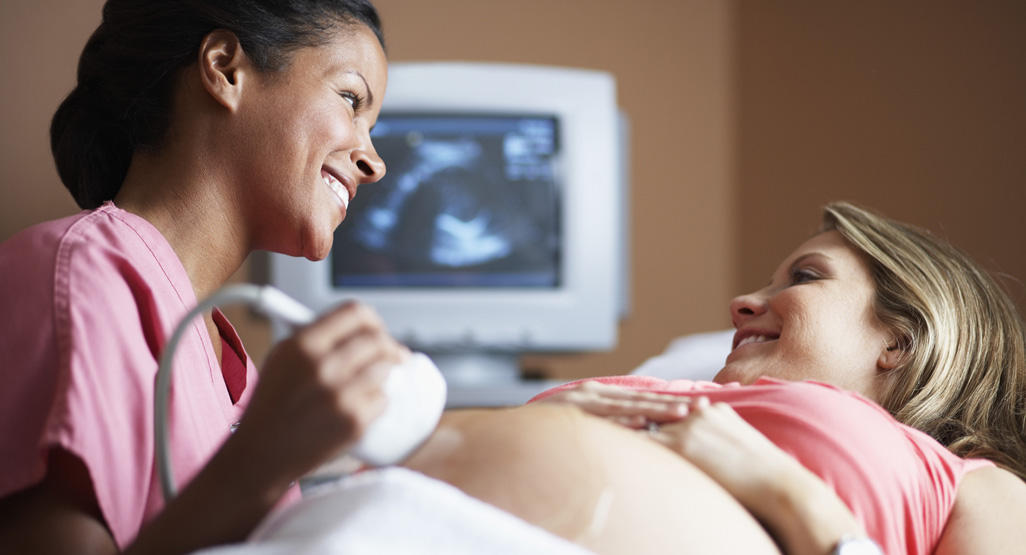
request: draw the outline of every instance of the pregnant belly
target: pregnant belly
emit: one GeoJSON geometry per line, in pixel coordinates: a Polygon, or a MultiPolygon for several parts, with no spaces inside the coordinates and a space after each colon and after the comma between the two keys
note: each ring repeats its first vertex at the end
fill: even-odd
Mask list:
{"type": "Polygon", "coordinates": [[[443,417],[434,435],[404,465],[447,482],[469,494],[599,553],[779,553],[772,541],[755,519],[723,489],[684,459],[643,435],[584,413],[571,406],[541,403],[512,409],[449,411],[443,417]]]}

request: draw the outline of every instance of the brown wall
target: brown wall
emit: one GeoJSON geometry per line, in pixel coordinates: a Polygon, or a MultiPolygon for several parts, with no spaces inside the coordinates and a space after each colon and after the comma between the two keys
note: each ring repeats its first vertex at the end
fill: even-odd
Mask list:
{"type": "MultiPolygon", "coordinates": [[[[622,326],[620,345],[613,353],[528,358],[526,366],[546,368],[557,378],[609,373],[631,368],[681,333],[727,327],[726,303],[736,291],[761,285],[779,258],[816,226],[819,205],[836,198],[852,199],[937,230],[993,267],[1026,280],[1024,199],[1026,112],[1026,5],[1020,2],[886,1],[857,2],[706,0],[525,0],[517,2],[482,0],[378,0],[393,60],[483,60],[587,67],[612,72],[618,80],[621,104],[632,121],[632,312],[622,326]]],[[[58,182],[48,154],[46,128],[55,106],[71,87],[77,54],[99,19],[100,0],[15,0],[0,4],[3,144],[0,160],[0,240],[31,223],[74,212],[74,205],[58,182]]],[[[267,327],[240,311],[231,311],[258,360],[267,346],[267,327]]]]}

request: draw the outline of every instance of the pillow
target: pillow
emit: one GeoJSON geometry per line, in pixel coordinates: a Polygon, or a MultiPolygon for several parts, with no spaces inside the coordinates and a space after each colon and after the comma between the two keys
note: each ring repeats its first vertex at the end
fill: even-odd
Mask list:
{"type": "Polygon", "coordinates": [[[710,381],[723,366],[726,358],[731,350],[735,329],[690,334],[680,337],[672,341],[662,353],[647,360],[631,372],[631,374],[656,377],[668,380],[685,379],[700,381],[710,381]]]}

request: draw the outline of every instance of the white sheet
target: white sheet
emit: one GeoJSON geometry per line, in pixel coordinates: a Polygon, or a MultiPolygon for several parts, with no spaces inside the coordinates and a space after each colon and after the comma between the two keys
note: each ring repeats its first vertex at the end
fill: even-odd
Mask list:
{"type": "Polygon", "coordinates": [[[201,555],[264,555],[325,553],[350,555],[415,554],[477,555],[482,554],[540,555],[587,555],[591,552],[472,497],[445,483],[404,468],[394,467],[368,471],[317,487],[304,493],[304,501],[269,516],[254,533],[249,543],[202,550],[201,555]]]}

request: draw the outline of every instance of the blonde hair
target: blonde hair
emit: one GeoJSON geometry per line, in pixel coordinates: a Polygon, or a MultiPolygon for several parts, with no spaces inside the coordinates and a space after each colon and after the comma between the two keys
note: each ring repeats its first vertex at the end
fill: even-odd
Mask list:
{"type": "Polygon", "coordinates": [[[823,230],[836,230],[867,259],[876,286],[876,315],[893,333],[902,353],[898,365],[887,373],[879,403],[903,423],[926,432],[960,456],[988,458],[1026,481],[1026,342],[1023,322],[1012,300],[991,277],[962,252],[924,230],[883,217],[848,203],[831,203],[824,208],[823,230]]]}

